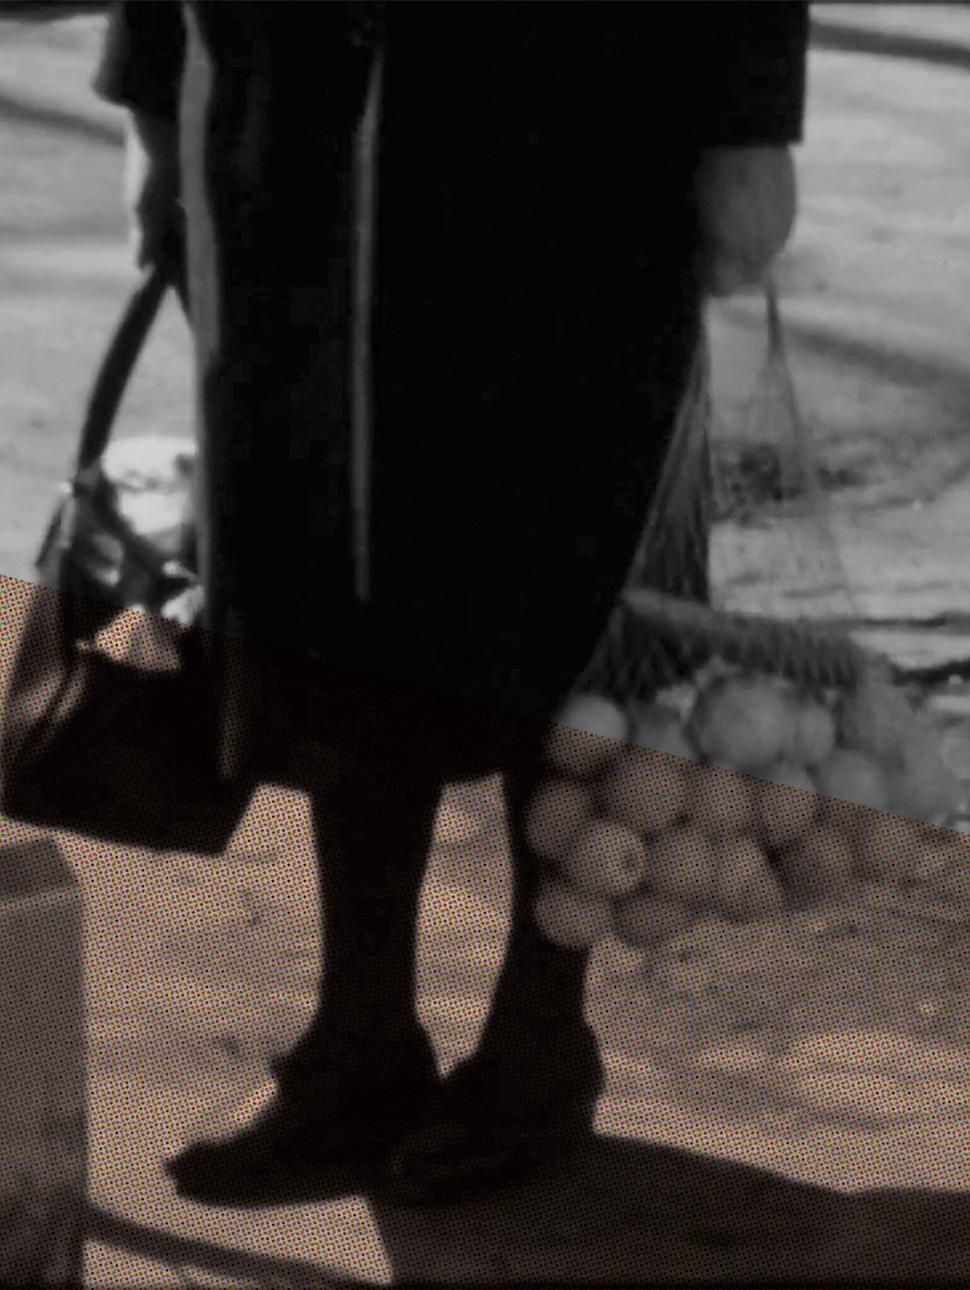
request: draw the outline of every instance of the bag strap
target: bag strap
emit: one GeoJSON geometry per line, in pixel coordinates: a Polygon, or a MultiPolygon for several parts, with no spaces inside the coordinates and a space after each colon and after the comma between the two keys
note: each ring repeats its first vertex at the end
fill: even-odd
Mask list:
{"type": "Polygon", "coordinates": [[[74,480],[98,464],[107,447],[115,418],[136,362],[141,353],[164,296],[171,284],[181,288],[178,266],[167,261],[149,270],[128,301],[96,375],[88,400],[74,471],[74,480]]]}

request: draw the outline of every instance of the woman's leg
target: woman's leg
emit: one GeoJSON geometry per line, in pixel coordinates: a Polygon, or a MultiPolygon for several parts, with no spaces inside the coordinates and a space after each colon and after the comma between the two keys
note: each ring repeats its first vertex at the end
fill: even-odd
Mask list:
{"type": "MultiPolygon", "coordinates": [[[[479,1051],[501,1050],[528,1042],[529,1035],[544,1045],[560,1034],[566,1043],[584,1028],[584,991],[588,951],[565,949],[549,941],[541,932],[531,910],[544,872],[549,868],[529,847],[525,834],[525,817],[529,801],[543,775],[549,773],[544,769],[540,741],[531,736],[514,749],[503,769],[513,886],[512,914],[505,954],[479,1051]]],[[[559,1056],[568,1064],[571,1054],[564,1050],[559,1056]]]]}
{"type": "Polygon", "coordinates": [[[531,736],[518,745],[503,766],[513,879],[513,906],[505,956],[488,1017],[476,1051],[449,1074],[427,1120],[390,1157],[386,1180],[395,1198],[406,1203],[433,1203],[496,1185],[552,1165],[588,1138],[604,1080],[596,1037],[584,1016],[585,977],[589,951],[564,949],[547,940],[536,925],[531,906],[542,875],[541,863],[524,840],[524,811],[542,772],[540,744],[531,736]]]}
{"type": "Polygon", "coordinates": [[[404,774],[402,767],[319,748],[309,754],[316,763],[318,789],[311,794],[320,888],[321,926],[321,969],[317,1007],[312,1022],[283,1067],[291,1078],[313,1082],[315,1072],[325,1067],[338,1050],[359,1054],[380,1048],[389,1060],[397,1049],[403,1054],[426,1051],[415,1002],[415,961],[419,904],[441,789],[436,772],[404,774]]]}
{"type": "Polygon", "coordinates": [[[182,1194],[213,1203],[243,1202],[277,1194],[290,1178],[334,1172],[357,1185],[425,1115],[438,1089],[437,1065],[430,1041],[418,1022],[415,1005],[415,952],[420,895],[441,787],[430,766],[426,772],[319,750],[309,754],[304,777],[312,797],[320,879],[322,960],[317,1009],[312,1022],[292,1051],[274,1064],[275,1086],[266,1089],[254,1106],[242,1109],[228,1137],[194,1144],[168,1164],[182,1194]]]}

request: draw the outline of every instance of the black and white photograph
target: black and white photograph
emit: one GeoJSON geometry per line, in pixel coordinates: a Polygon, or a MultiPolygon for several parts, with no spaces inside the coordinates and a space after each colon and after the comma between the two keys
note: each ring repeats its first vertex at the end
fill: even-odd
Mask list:
{"type": "Polygon", "coordinates": [[[0,1287],[734,1286],[965,1286],[970,1284],[970,3],[829,3],[759,0],[0,0],[0,1287]]]}

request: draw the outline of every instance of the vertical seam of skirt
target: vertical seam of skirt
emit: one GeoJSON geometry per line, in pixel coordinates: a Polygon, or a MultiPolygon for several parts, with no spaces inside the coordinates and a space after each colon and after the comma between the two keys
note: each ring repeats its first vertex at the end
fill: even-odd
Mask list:
{"type": "Polygon", "coordinates": [[[371,509],[373,410],[371,330],[373,318],[377,197],[377,143],[380,124],[380,107],[384,53],[379,47],[372,58],[364,110],[354,136],[353,169],[353,234],[351,348],[350,362],[352,535],[355,593],[358,603],[368,604],[371,597],[371,509]]]}

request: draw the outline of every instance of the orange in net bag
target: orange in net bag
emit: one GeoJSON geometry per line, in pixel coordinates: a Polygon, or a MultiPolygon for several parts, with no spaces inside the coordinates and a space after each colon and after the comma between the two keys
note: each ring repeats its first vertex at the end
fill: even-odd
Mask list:
{"type": "Polygon", "coordinates": [[[706,916],[747,923],[857,895],[904,907],[915,896],[946,902],[958,918],[969,903],[969,842],[949,827],[964,810],[962,788],[943,756],[941,731],[896,682],[888,661],[852,640],[853,600],[829,519],[814,440],[798,409],[774,287],[766,290],[768,352],[738,436],[713,431],[709,350],[702,337],[645,529],[611,620],[551,731],[546,746],[548,775],[534,797],[527,821],[531,844],[550,866],[534,909],[547,936],[564,944],[593,946],[610,934],[636,949],[652,950],[706,916]],[[763,467],[752,488],[742,468],[753,461],[763,467]],[[698,593],[698,565],[707,568],[706,596],[698,593]]]}

